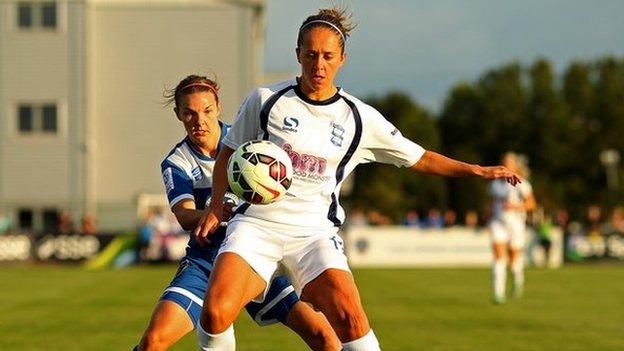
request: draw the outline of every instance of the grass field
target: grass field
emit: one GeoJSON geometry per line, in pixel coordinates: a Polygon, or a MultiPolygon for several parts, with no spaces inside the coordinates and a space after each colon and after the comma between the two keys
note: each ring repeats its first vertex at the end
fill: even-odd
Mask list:
{"type": "MultiPolygon", "coordinates": [[[[523,299],[509,301],[506,305],[496,306],[490,303],[489,271],[484,269],[450,270],[356,270],[355,275],[370,319],[384,350],[624,350],[624,264],[571,266],[560,270],[528,270],[527,276],[528,285],[523,299]]],[[[155,301],[175,270],[174,266],[144,267],[115,271],[86,272],[74,267],[4,266],[0,268],[0,350],[130,350],[140,337],[155,301]]],[[[287,329],[277,326],[257,328],[246,315],[241,315],[236,325],[238,350],[305,350],[305,345],[287,329]]],[[[173,350],[196,350],[194,335],[188,335],[173,350]]]]}

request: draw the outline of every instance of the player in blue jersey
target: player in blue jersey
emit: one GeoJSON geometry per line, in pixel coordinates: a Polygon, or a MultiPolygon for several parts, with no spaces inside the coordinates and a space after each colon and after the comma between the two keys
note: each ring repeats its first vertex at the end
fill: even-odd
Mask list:
{"type": "MultiPolygon", "coordinates": [[[[211,195],[213,166],[228,126],[218,120],[220,109],[217,83],[205,77],[191,75],[180,82],[176,88],[166,96],[169,102],[175,104],[174,112],[184,126],[187,136],[170,152],[162,163],[161,168],[170,206],[181,226],[186,230],[192,230],[203,214],[203,210],[211,195]]],[[[223,226],[206,242],[199,243],[191,236],[186,252],[173,279],[162,295],[154,311],[147,329],[135,350],[165,350],[197,326],[214,259],[223,239],[225,230],[223,226]]],[[[251,303],[246,306],[249,314],[260,325],[282,322],[302,337],[313,350],[338,350],[340,346],[339,340],[324,316],[299,300],[293,288],[285,276],[273,279],[266,298],[261,303],[251,303]]],[[[233,195],[225,203],[225,218],[229,218],[236,199],[233,195]]]]}
{"type": "Polygon", "coordinates": [[[229,222],[225,241],[216,259],[197,332],[201,350],[230,350],[231,347],[215,348],[210,345],[234,345],[233,334],[225,334],[243,306],[268,292],[270,280],[281,262],[293,275],[293,284],[302,291],[302,298],[324,313],[342,342],[344,351],[380,350],[379,345],[366,316],[337,231],[344,221],[345,213],[339,203],[340,188],[344,180],[360,163],[379,162],[407,168],[414,172],[450,176],[479,176],[487,179],[504,178],[514,184],[519,181],[517,175],[503,166],[485,167],[464,163],[425,149],[406,138],[376,110],[334,85],[334,78],[346,60],[346,39],[353,28],[343,10],[337,9],[324,9],[306,19],[299,29],[296,52],[302,75],[294,79],[255,89],[243,103],[235,122],[225,138],[224,145],[216,161],[213,185],[213,201],[193,232],[199,240],[209,239],[221,220],[223,211],[221,200],[227,187],[226,167],[228,158],[239,145],[254,139],[270,140],[285,150],[293,161],[294,175],[287,197],[268,205],[245,205],[229,222]]]}

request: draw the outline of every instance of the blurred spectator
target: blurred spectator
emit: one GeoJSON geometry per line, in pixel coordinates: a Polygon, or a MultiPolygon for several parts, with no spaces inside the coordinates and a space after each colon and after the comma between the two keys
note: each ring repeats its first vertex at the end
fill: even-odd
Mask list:
{"type": "Polygon", "coordinates": [[[70,214],[68,210],[64,210],[59,214],[58,221],[58,228],[57,233],[60,234],[70,234],[74,232],[74,228],[72,219],[70,214]]]}
{"type": "Polygon", "coordinates": [[[347,220],[347,224],[350,226],[364,226],[368,225],[367,219],[366,218],[363,212],[359,207],[356,207],[349,211],[349,216],[347,220]]]}
{"type": "Polygon", "coordinates": [[[476,230],[478,227],[478,216],[476,212],[472,210],[471,210],[467,212],[466,211],[464,223],[466,227],[471,228],[476,230]]]}
{"type": "Polygon", "coordinates": [[[455,226],[457,221],[457,215],[455,211],[451,209],[447,209],[444,213],[443,217],[444,219],[444,227],[448,228],[451,227],[455,226]]]}
{"type": "Polygon", "coordinates": [[[389,217],[376,210],[369,210],[367,213],[367,220],[370,225],[388,225],[392,224],[392,222],[389,217]]]}
{"type": "Polygon", "coordinates": [[[442,228],[444,225],[444,220],[439,209],[434,207],[435,208],[431,208],[428,212],[428,215],[423,224],[425,228],[442,228]]]}
{"type": "Polygon", "coordinates": [[[624,234],[624,207],[618,206],[613,209],[610,220],[606,225],[605,223],[603,230],[602,229],[603,234],[613,234],[615,233],[624,234]]]}
{"type": "Polygon", "coordinates": [[[6,215],[1,211],[0,212],[0,235],[4,234],[10,231],[12,226],[12,222],[10,217],[6,215]]]}
{"type": "Polygon", "coordinates": [[[95,218],[90,214],[89,215],[88,213],[83,215],[81,222],[81,226],[80,230],[81,234],[96,234],[97,230],[95,218]]]}
{"type": "Polygon", "coordinates": [[[592,205],[588,207],[587,214],[587,220],[586,235],[595,238],[600,238],[601,234],[601,225],[602,215],[601,208],[597,205],[592,205]]]}
{"type": "Polygon", "coordinates": [[[406,226],[420,227],[421,225],[419,216],[418,212],[414,209],[411,209],[406,212],[403,219],[403,225],[406,226]]]}
{"type": "Polygon", "coordinates": [[[137,252],[139,260],[146,260],[146,251],[149,246],[153,236],[153,229],[151,223],[156,211],[151,210],[147,210],[144,214],[141,219],[141,224],[139,228],[139,239],[137,248],[138,252],[137,252]]]}
{"type": "Polygon", "coordinates": [[[568,227],[570,219],[569,213],[566,209],[561,209],[557,211],[555,218],[556,225],[561,229],[564,234],[568,231],[568,227]]]}

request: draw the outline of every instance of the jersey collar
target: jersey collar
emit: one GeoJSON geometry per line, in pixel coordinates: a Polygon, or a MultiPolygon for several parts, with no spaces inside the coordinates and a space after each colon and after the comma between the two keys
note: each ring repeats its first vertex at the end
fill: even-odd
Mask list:
{"type": "Polygon", "coordinates": [[[320,105],[320,106],[333,104],[340,99],[340,92],[341,88],[337,87],[336,93],[331,97],[325,100],[316,101],[318,100],[312,100],[304,94],[300,87],[299,76],[296,79],[296,85],[294,86],[294,90],[296,94],[300,99],[309,104],[314,105],[320,105]]]}

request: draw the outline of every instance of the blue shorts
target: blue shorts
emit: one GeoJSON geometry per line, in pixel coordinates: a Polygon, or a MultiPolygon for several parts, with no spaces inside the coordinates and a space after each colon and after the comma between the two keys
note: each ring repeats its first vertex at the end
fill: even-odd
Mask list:
{"type": "MultiPolygon", "coordinates": [[[[165,290],[160,300],[172,301],[186,310],[194,325],[197,326],[203,305],[203,298],[207,289],[208,281],[212,266],[207,260],[198,260],[186,257],[181,260],[177,273],[171,283],[165,290]]],[[[265,299],[262,303],[251,302],[246,307],[247,313],[261,326],[277,323],[278,321],[284,323],[289,312],[299,299],[292,286],[286,277],[280,276],[272,281],[265,299]]]]}

